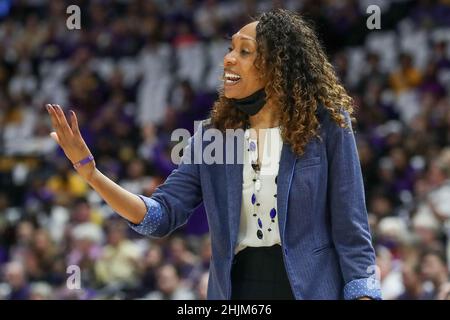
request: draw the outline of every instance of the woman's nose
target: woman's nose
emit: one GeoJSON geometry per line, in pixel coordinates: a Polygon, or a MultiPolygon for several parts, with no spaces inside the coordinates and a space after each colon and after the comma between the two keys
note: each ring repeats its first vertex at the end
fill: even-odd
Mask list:
{"type": "Polygon", "coordinates": [[[224,66],[230,65],[234,65],[236,63],[236,59],[233,54],[233,52],[230,52],[226,54],[224,58],[224,66]]]}

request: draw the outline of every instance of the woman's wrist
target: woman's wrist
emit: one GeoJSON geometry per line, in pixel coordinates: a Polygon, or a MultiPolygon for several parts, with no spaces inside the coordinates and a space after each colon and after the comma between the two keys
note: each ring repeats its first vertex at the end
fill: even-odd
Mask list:
{"type": "Polygon", "coordinates": [[[89,184],[90,184],[93,178],[96,168],[95,161],[92,161],[85,165],[81,166],[76,169],[77,173],[89,184]]]}

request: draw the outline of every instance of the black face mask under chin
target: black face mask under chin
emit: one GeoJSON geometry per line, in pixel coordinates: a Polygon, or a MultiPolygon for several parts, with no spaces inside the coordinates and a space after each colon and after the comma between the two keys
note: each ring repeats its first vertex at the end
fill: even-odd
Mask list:
{"type": "Polygon", "coordinates": [[[256,115],[262,108],[266,102],[266,96],[265,89],[263,88],[242,99],[230,99],[233,106],[237,108],[241,111],[250,116],[256,115]]]}

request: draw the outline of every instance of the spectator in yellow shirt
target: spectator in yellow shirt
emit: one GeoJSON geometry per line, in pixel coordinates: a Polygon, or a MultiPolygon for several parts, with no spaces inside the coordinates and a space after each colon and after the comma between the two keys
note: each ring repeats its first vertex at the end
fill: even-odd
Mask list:
{"type": "Polygon", "coordinates": [[[404,53],[400,55],[400,68],[396,71],[391,74],[389,80],[391,88],[398,94],[408,90],[416,88],[420,84],[422,80],[422,74],[418,69],[413,66],[412,61],[412,57],[408,54],[404,53]]]}

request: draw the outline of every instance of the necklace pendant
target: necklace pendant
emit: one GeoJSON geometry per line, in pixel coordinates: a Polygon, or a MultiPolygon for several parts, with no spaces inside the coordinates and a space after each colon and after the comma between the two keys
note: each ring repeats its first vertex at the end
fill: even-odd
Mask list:
{"type": "Polygon", "coordinates": [[[255,172],[259,172],[260,170],[260,165],[257,163],[252,163],[252,167],[255,172]]]}
{"type": "Polygon", "coordinates": [[[258,239],[262,239],[263,237],[263,233],[259,228],[257,231],[257,235],[258,239]]]}
{"type": "Polygon", "coordinates": [[[272,220],[275,219],[277,212],[275,208],[272,208],[270,212],[270,216],[272,220]]]}

